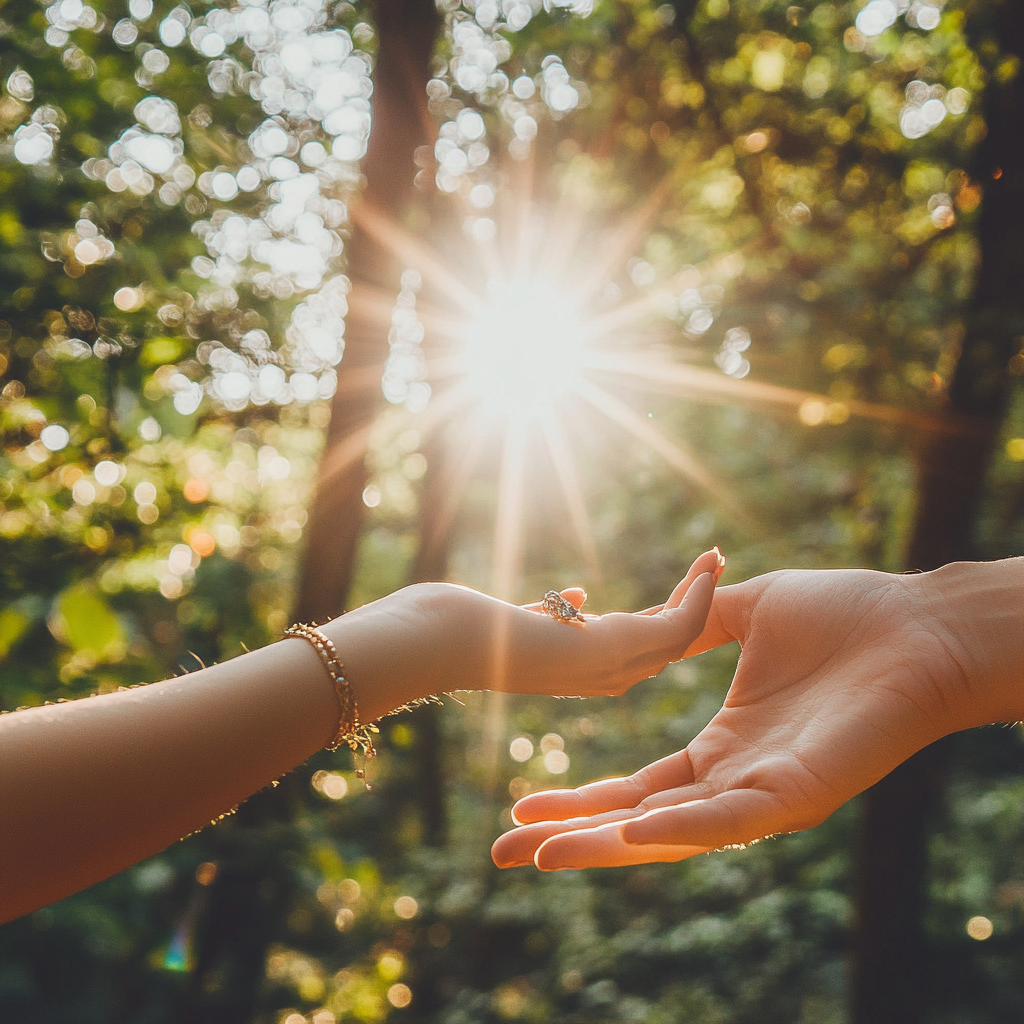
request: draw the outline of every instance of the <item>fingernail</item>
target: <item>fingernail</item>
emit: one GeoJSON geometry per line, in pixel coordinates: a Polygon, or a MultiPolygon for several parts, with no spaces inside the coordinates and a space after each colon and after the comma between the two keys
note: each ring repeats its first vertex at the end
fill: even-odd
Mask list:
{"type": "Polygon", "coordinates": [[[532,865],[530,861],[521,859],[506,861],[494,861],[492,857],[495,866],[502,870],[532,865]]]}
{"type": "Polygon", "coordinates": [[[547,844],[542,843],[535,853],[533,859],[533,863],[539,870],[546,871],[554,871],[568,869],[574,866],[563,857],[556,856],[551,849],[545,850],[544,847],[547,844]]]}
{"type": "Polygon", "coordinates": [[[571,864],[559,861],[546,861],[542,864],[535,858],[535,866],[542,871],[553,871],[570,870],[575,866],[571,864]]]}
{"type": "Polygon", "coordinates": [[[625,824],[620,833],[622,839],[626,844],[633,845],[642,845],[645,841],[639,833],[641,830],[634,824],[625,824]]]}
{"type": "Polygon", "coordinates": [[[715,574],[716,580],[720,577],[726,565],[726,559],[717,546],[713,548],[717,558],[717,569],[715,574]]]}

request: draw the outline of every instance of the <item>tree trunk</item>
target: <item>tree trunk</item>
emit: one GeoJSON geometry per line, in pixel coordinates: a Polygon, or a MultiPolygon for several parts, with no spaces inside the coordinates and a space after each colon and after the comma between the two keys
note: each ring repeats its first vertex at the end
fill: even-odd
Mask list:
{"type": "MultiPolygon", "coordinates": [[[[428,468],[421,498],[419,518],[419,547],[411,583],[442,580],[446,575],[451,533],[446,508],[451,479],[444,465],[444,448],[443,429],[439,428],[427,444],[425,451],[428,461],[428,468]]],[[[433,705],[418,709],[415,720],[416,736],[416,753],[419,771],[418,799],[423,827],[424,842],[429,846],[442,847],[447,839],[447,817],[444,793],[444,777],[442,751],[441,708],[433,705]]]]}
{"type": "MultiPolygon", "coordinates": [[[[361,499],[367,476],[364,460],[369,433],[381,402],[380,379],[387,352],[387,326],[376,317],[361,312],[360,294],[364,288],[375,298],[380,291],[397,296],[402,268],[384,244],[357,229],[348,245],[348,269],[353,285],[346,331],[346,346],[307,528],[306,551],[295,611],[298,621],[320,621],[341,613],[350,587],[364,507],[361,499]]],[[[429,64],[442,21],[433,0],[376,0],[372,5],[380,47],[373,77],[372,123],[369,146],[363,167],[367,187],[358,201],[397,223],[403,222],[414,195],[414,150],[433,141],[425,89],[430,76],[429,64]]]]}
{"type": "MultiPolygon", "coordinates": [[[[199,928],[197,963],[191,990],[185,1001],[187,1019],[201,1023],[249,1024],[260,1002],[267,949],[282,934],[294,875],[291,867],[302,841],[288,825],[309,797],[304,777],[292,772],[275,788],[260,792],[244,804],[225,831],[217,881],[211,886],[209,907],[199,928]]],[[[359,314],[360,308],[374,305],[379,291],[396,296],[401,269],[383,245],[356,230],[348,246],[348,270],[353,283],[344,357],[309,520],[306,555],[295,615],[297,621],[320,621],[341,612],[349,588],[363,509],[362,493],[366,480],[364,461],[368,435],[381,401],[380,376],[387,353],[387,325],[378,318],[359,314]],[[359,301],[364,290],[370,301],[359,301]]],[[[379,44],[375,69],[370,144],[362,169],[368,182],[361,200],[401,223],[413,196],[414,149],[432,141],[425,91],[430,62],[441,21],[433,0],[379,0],[372,4],[379,44]]]]}
{"type": "MultiPolygon", "coordinates": [[[[950,386],[946,415],[965,429],[926,440],[919,468],[918,509],[906,561],[909,568],[927,570],[974,555],[973,529],[1006,406],[1009,388],[1008,366],[1024,332],[1024,274],[1019,254],[1024,228],[1024,74],[1003,81],[994,74],[983,96],[988,135],[976,154],[974,177],[986,190],[978,227],[981,262],[972,301],[965,318],[965,342],[950,386]]],[[[934,988],[934,971],[924,941],[922,918],[926,902],[928,822],[941,794],[946,742],[920,752],[865,794],[858,870],[857,925],[852,1005],[853,1024],[914,1024],[925,1019],[929,990],[934,988]]],[[[996,61],[1011,53],[1024,56],[1024,6],[1013,0],[973,8],[969,30],[977,53],[981,39],[998,38],[1003,48],[996,61]]]]}

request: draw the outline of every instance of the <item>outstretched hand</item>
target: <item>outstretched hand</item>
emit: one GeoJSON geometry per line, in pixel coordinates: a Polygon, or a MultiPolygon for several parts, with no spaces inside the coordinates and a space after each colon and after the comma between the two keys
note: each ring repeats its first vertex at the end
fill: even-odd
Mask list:
{"type": "Polygon", "coordinates": [[[925,576],[899,576],[864,570],[805,571],[787,569],[718,590],[704,631],[687,653],[694,654],[738,639],[743,651],[723,708],[689,746],[625,778],[603,780],[577,789],[540,792],[518,801],[512,813],[521,826],[497,839],[491,852],[501,868],[532,863],[545,870],[677,861],[704,852],[814,826],[919,749],[948,732],[980,722],[963,722],[964,660],[940,625],[922,585],[925,576]]]}
{"type": "MultiPolygon", "coordinates": [[[[0,924],[99,881],[194,831],[309,757],[338,734],[339,697],[317,653],[304,638],[287,637],[264,648],[175,679],[83,700],[36,708],[0,718],[0,822],[0,924]]],[[[442,690],[495,688],[520,692],[566,694],[619,693],[683,654],[703,628],[711,603],[718,564],[716,551],[698,558],[681,587],[683,599],[653,615],[608,614],[563,623],[533,608],[521,608],[448,583],[412,586],[320,626],[335,644],[364,723],[407,702],[442,690]]],[[[562,596],[579,607],[584,592],[568,589],[562,596]]]]}
{"type": "MultiPolygon", "coordinates": [[[[666,605],[639,613],[582,614],[576,621],[559,621],[540,610],[540,603],[519,607],[454,584],[417,584],[357,609],[321,627],[344,653],[346,674],[356,691],[362,718],[372,719],[407,701],[431,693],[481,689],[562,696],[620,695],[636,683],[659,672],[671,661],[681,659],[703,629],[721,566],[717,548],[698,557],[666,605]]],[[[561,595],[578,609],[586,596],[580,588],[569,588],[561,595]]]]}

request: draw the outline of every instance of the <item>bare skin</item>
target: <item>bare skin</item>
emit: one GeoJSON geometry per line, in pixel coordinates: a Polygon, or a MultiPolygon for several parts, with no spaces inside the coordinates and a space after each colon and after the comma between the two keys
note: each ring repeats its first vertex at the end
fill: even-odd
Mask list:
{"type": "Polygon", "coordinates": [[[512,814],[521,826],[497,839],[492,857],[501,868],[533,863],[543,870],[679,861],[699,853],[814,826],[922,747],[947,734],[980,725],[1024,720],[1024,558],[991,563],[956,563],[927,574],[893,575],[865,570],[812,571],[784,570],[718,590],[705,629],[688,656],[738,639],[743,650],[724,707],[688,747],[625,778],[604,780],[576,789],[534,793],[517,803],[512,814]]]}
{"type": "MultiPolygon", "coordinates": [[[[0,922],[10,920],[104,879],[207,824],[326,745],[337,731],[338,705],[333,687],[313,648],[303,639],[290,638],[216,666],[147,687],[0,716],[0,922]]],[[[460,586],[430,583],[409,587],[321,626],[339,650],[363,720],[368,722],[415,698],[451,690],[498,689],[508,692],[593,695],[620,693],[682,656],[703,628],[718,572],[717,551],[700,555],[675,593],[684,597],[654,614],[585,615],[581,622],[559,623],[532,605],[521,609],[460,586]]],[[[579,607],[584,592],[570,588],[562,595],[579,607]]]]}

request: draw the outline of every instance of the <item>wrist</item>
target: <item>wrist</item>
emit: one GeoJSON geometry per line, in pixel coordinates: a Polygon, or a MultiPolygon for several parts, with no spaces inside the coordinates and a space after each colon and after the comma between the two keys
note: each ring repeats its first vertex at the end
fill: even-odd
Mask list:
{"type": "MultiPolygon", "coordinates": [[[[341,667],[341,672],[351,691],[360,723],[374,722],[402,701],[391,695],[394,681],[381,671],[378,644],[360,628],[360,622],[348,614],[328,621],[317,628],[334,644],[341,667]]],[[[328,687],[334,686],[328,672],[323,669],[324,685],[328,687]]]]}
{"type": "Polygon", "coordinates": [[[355,696],[361,723],[371,722],[400,707],[452,687],[449,673],[453,651],[461,647],[446,625],[447,619],[459,617],[451,611],[454,601],[461,601],[461,588],[440,584],[420,584],[409,587],[329,621],[318,628],[334,642],[346,678],[355,696]]]}
{"type": "Polygon", "coordinates": [[[1017,558],[991,562],[957,562],[910,579],[915,581],[937,637],[947,651],[950,670],[943,681],[944,696],[954,718],[954,729],[1024,719],[1024,559],[1017,558]]]}

